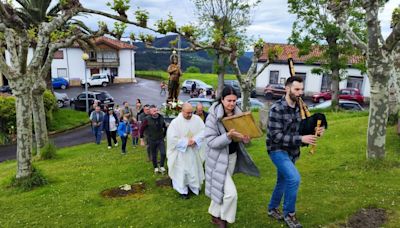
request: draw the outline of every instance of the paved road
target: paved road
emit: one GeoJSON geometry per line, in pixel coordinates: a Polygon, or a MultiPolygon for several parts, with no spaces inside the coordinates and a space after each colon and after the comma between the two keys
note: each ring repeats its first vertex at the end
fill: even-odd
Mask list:
{"type": "MultiPolygon", "coordinates": [[[[120,107],[124,101],[128,101],[130,105],[134,105],[137,98],[139,98],[142,102],[142,104],[154,104],[159,106],[166,101],[166,95],[160,96],[160,86],[159,81],[137,78],[138,83],[120,84],[116,84],[110,85],[106,87],[90,87],[89,91],[99,90],[103,90],[108,91],[115,100],[116,104],[120,104],[120,107]]],[[[84,92],[84,88],[80,87],[71,87],[71,88],[64,90],[59,89],[55,92],[66,93],[70,99],[75,98],[82,92],[84,92]]],[[[185,100],[189,99],[189,95],[181,92],[179,98],[180,99],[185,101],[185,100]]]]}

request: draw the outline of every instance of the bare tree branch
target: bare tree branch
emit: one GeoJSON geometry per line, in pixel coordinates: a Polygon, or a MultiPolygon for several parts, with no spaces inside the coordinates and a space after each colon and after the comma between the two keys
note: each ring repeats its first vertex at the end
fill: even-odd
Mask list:
{"type": "Polygon", "coordinates": [[[394,47],[395,49],[396,45],[399,45],[400,37],[400,23],[397,23],[397,24],[393,29],[390,35],[389,35],[384,43],[384,48],[389,51],[394,50],[394,47]]]}
{"type": "Polygon", "coordinates": [[[197,51],[204,50],[203,48],[195,47],[179,48],[159,48],[149,45],[146,44],[145,47],[156,51],[166,52],[170,52],[174,50],[178,51],[187,52],[193,52],[197,51]]]}
{"type": "Polygon", "coordinates": [[[49,46],[49,50],[48,55],[46,59],[41,68],[39,76],[43,77],[44,76],[45,76],[49,69],[50,69],[52,60],[53,60],[54,53],[61,48],[66,48],[72,46],[75,41],[80,40],[87,40],[98,37],[103,36],[106,32],[106,30],[102,29],[93,34],[89,34],[79,33],[75,35],[71,36],[64,40],[59,41],[55,43],[51,43],[49,46]]]}
{"type": "Polygon", "coordinates": [[[3,54],[0,54],[0,65],[1,73],[2,73],[9,79],[13,77],[14,75],[14,73],[12,69],[8,66],[4,57],[3,54]]]}
{"type": "Polygon", "coordinates": [[[268,59],[267,62],[264,63],[261,67],[256,73],[254,77],[255,78],[257,78],[265,69],[267,67],[270,65],[270,61],[268,59]]]}
{"type": "Polygon", "coordinates": [[[116,20],[123,22],[127,24],[135,25],[135,26],[148,29],[149,30],[156,32],[158,32],[159,31],[155,29],[150,27],[145,27],[136,22],[132,21],[131,21],[127,18],[115,15],[101,11],[81,7],[80,10],[80,12],[92,14],[95,14],[110,18],[116,20]]]}
{"type": "Polygon", "coordinates": [[[20,71],[19,58],[17,48],[15,41],[16,34],[14,30],[12,29],[7,28],[5,32],[5,36],[7,47],[7,49],[11,56],[11,62],[12,68],[13,68],[18,72],[20,71]]]}

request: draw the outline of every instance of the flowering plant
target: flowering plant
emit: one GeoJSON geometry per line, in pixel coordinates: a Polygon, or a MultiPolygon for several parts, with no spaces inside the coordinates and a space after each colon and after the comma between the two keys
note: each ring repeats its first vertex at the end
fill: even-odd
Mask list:
{"type": "Polygon", "coordinates": [[[178,116],[178,115],[182,108],[183,102],[179,100],[175,101],[175,100],[164,103],[163,104],[163,109],[162,107],[161,112],[166,116],[178,116]]]}

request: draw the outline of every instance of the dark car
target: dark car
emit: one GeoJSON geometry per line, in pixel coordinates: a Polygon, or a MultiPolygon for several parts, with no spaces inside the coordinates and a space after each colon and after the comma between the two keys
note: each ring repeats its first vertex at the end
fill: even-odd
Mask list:
{"type": "Polygon", "coordinates": [[[69,84],[69,83],[66,79],[59,77],[57,78],[52,78],[52,87],[55,89],[60,89],[58,88],[64,89],[68,88],[69,84]]]}
{"type": "MultiPolygon", "coordinates": [[[[355,88],[345,88],[347,89],[342,89],[340,90],[338,95],[339,97],[339,99],[350,100],[355,101],[361,104],[365,103],[364,102],[364,96],[360,93],[359,89],[355,88]]],[[[331,91],[325,91],[327,92],[323,92],[316,94],[314,94],[312,98],[313,102],[317,103],[321,103],[325,101],[333,99],[332,98],[332,96],[331,91]]]]}
{"type": "MultiPolygon", "coordinates": [[[[224,86],[228,85],[232,87],[236,92],[238,95],[238,97],[241,97],[241,91],[239,83],[237,80],[224,80],[224,86]]],[[[256,96],[257,95],[255,90],[253,90],[252,92],[251,90],[250,96],[251,98],[255,98],[256,96]]]]}
{"type": "MultiPolygon", "coordinates": [[[[114,107],[114,99],[108,92],[102,91],[88,91],[88,97],[89,109],[93,104],[95,100],[99,100],[99,104],[102,109],[106,105],[110,107],[114,107]]],[[[77,98],[71,100],[71,105],[73,105],[76,111],[77,110],[86,110],[86,96],[85,92],[83,92],[77,96],[77,98]]]]}
{"type": "Polygon", "coordinates": [[[286,93],[284,85],[280,84],[268,84],[264,90],[264,94],[267,100],[268,99],[279,98],[285,95],[286,93]]]}
{"type": "Polygon", "coordinates": [[[5,86],[0,86],[0,93],[7,93],[11,94],[12,92],[11,88],[7,85],[3,85],[5,86]]]}

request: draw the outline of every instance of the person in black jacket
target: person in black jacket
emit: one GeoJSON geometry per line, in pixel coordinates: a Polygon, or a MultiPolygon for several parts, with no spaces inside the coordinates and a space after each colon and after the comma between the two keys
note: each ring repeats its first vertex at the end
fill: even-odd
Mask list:
{"type": "Polygon", "coordinates": [[[164,139],[166,135],[167,128],[164,119],[162,115],[158,113],[158,108],[154,105],[150,105],[150,115],[146,116],[143,121],[141,125],[140,130],[141,146],[144,146],[145,144],[143,139],[144,135],[147,135],[147,140],[148,146],[152,156],[151,155],[155,174],[156,173],[160,172],[164,174],[166,170],[164,166],[166,154],[164,139]],[[160,168],[158,167],[157,158],[157,150],[159,150],[161,158],[160,163],[160,168]]]}
{"type": "Polygon", "coordinates": [[[112,107],[110,107],[109,106],[108,111],[105,115],[103,121],[103,130],[106,132],[108,144],[108,149],[111,149],[111,138],[112,138],[116,147],[118,146],[118,143],[116,137],[116,133],[119,121],[117,116],[114,112],[112,107]]]}

